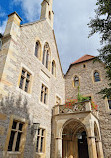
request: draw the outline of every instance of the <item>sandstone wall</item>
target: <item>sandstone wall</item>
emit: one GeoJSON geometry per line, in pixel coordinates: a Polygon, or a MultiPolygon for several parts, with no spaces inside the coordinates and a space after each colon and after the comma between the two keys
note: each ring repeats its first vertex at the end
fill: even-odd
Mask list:
{"type": "MultiPolygon", "coordinates": [[[[2,75],[2,81],[3,81],[4,78],[4,82],[1,82],[3,85],[3,89],[1,94],[4,96],[10,94],[10,95],[14,94],[15,98],[15,99],[20,95],[27,100],[28,103],[27,108],[27,112],[23,111],[24,107],[17,108],[15,103],[13,106],[8,106],[6,111],[2,106],[1,112],[5,113],[8,117],[7,122],[3,123],[6,131],[4,134],[4,141],[5,141],[7,134],[6,134],[8,130],[9,119],[11,115],[14,115],[25,118],[31,121],[31,122],[34,121],[40,123],[40,127],[42,127],[47,130],[46,131],[46,158],[50,158],[50,152],[51,146],[50,148],[51,140],[51,124],[52,112],[52,108],[55,104],[55,99],[57,94],[61,99],[64,104],[65,88],[64,81],[57,53],[56,45],[55,44],[53,32],[47,21],[43,20],[44,21],[37,22],[32,24],[26,25],[21,26],[16,34],[12,32],[12,36],[10,37],[11,39],[6,62],[2,75]],[[45,42],[48,42],[51,50],[51,61],[54,59],[56,63],[56,76],[55,78],[43,64],[35,57],[34,53],[36,40],[40,40],[42,47],[42,52],[45,42]],[[19,81],[21,69],[23,67],[27,69],[32,75],[33,76],[33,80],[30,94],[26,93],[23,91],[19,89],[18,81],[19,81]],[[41,87],[42,83],[46,85],[48,88],[48,104],[46,105],[40,102],[41,87]]],[[[32,134],[31,136],[30,128],[30,124],[29,122],[27,133],[27,137],[25,147],[24,158],[29,158],[33,157],[32,134]]],[[[16,26],[14,26],[14,31],[16,31],[16,26]]],[[[9,40],[6,44],[7,46],[8,44],[9,40]]],[[[1,144],[1,139],[0,142],[1,144]]]]}
{"type": "Polygon", "coordinates": [[[106,100],[102,99],[102,95],[98,94],[97,94],[101,89],[102,88],[108,87],[108,81],[105,76],[105,71],[104,66],[102,63],[96,62],[92,63],[94,62],[91,60],[84,63],[76,64],[71,67],[67,73],[65,77],[65,86],[66,96],[65,94],[66,99],[69,98],[77,98],[78,90],[78,88],[75,88],[73,85],[73,79],[76,74],[79,77],[80,81],[80,93],[84,96],[91,96],[93,100],[99,107],[99,112],[100,126],[102,138],[103,147],[104,151],[105,158],[107,158],[111,157],[111,127],[110,123],[111,119],[110,113],[111,115],[111,110],[108,109],[108,105],[106,100]],[[100,73],[101,81],[99,82],[94,82],[93,75],[93,74],[96,69],[100,73]],[[83,64],[86,64],[86,68],[83,68],[83,64]]]}

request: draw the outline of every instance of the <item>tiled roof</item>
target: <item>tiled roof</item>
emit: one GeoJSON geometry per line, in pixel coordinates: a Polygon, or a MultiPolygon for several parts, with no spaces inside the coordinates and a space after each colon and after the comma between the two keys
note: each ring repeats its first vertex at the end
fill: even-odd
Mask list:
{"type": "Polygon", "coordinates": [[[83,56],[71,64],[71,65],[83,62],[91,59],[95,58],[95,56],[89,55],[87,54],[83,56]]]}

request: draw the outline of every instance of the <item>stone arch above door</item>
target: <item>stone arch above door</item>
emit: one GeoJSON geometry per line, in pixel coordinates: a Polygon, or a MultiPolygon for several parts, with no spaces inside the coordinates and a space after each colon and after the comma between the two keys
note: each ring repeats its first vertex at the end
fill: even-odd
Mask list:
{"type": "Polygon", "coordinates": [[[98,129],[99,132],[98,132],[100,140],[101,141],[100,131],[98,118],[92,113],[92,111],[81,112],[69,113],[60,113],[59,115],[59,110],[61,109],[55,107],[55,109],[53,119],[53,135],[55,144],[54,158],[58,158],[62,158],[62,136],[64,127],[71,123],[69,122],[74,122],[79,125],[79,129],[77,125],[75,127],[75,133],[77,133],[78,129],[80,132],[80,125],[82,128],[82,130],[86,131],[86,133],[88,145],[89,158],[103,158],[103,154],[100,153],[103,153],[102,148],[102,142],[98,142],[98,149],[99,157],[97,157],[96,145],[95,138],[95,130],[93,129],[98,129]],[[93,127],[95,127],[95,123],[97,124],[96,128],[93,127]],[[58,157],[57,153],[59,153],[59,157],[58,157]]]}
{"type": "Polygon", "coordinates": [[[82,114],[81,116],[75,115],[77,116],[73,115],[71,117],[71,115],[66,118],[65,116],[65,118],[63,117],[59,119],[55,120],[55,126],[56,128],[54,136],[55,134],[55,138],[62,138],[62,134],[64,127],[72,121],[76,122],[81,125],[84,126],[85,129],[87,133],[87,135],[89,135],[90,136],[93,132],[93,137],[94,135],[94,129],[93,131],[94,125],[94,121],[93,116],[91,119],[91,115],[85,114],[83,118],[82,114]],[[90,126],[92,129],[92,131],[89,131],[90,126]]]}
{"type": "Polygon", "coordinates": [[[78,158],[78,154],[80,158],[82,157],[83,158],[89,158],[88,150],[87,137],[87,130],[85,126],[80,120],[75,119],[71,119],[67,121],[66,121],[63,126],[62,135],[62,158],[78,158]],[[84,156],[83,154],[84,152],[84,156]]]}

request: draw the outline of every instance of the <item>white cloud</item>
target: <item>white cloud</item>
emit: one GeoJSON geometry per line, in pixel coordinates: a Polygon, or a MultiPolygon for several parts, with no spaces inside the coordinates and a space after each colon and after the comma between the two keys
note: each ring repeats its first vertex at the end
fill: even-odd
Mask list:
{"type": "Polygon", "coordinates": [[[21,7],[23,11],[24,15],[27,20],[27,21],[31,22],[35,20],[37,20],[38,14],[40,14],[40,4],[41,0],[13,0],[14,4],[17,5],[21,5],[21,7]]]}
{"type": "Polygon", "coordinates": [[[69,64],[76,60],[85,54],[98,55],[97,49],[100,47],[98,34],[88,39],[88,35],[90,30],[87,25],[89,23],[90,19],[90,17],[94,17],[94,10],[96,5],[95,5],[97,0],[78,0],[80,1],[72,0],[67,1],[65,0],[60,0],[59,3],[55,0],[53,6],[55,14],[54,23],[55,32],[57,41],[58,47],[60,54],[62,65],[65,73],[68,68],[69,64]]]}
{"type": "Polygon", "coordinates": [[[2,33],[4,33],[7,21],[7,19],[5,20],[1,23],[0,24],[0,33],[4,34],[2,33]]]}

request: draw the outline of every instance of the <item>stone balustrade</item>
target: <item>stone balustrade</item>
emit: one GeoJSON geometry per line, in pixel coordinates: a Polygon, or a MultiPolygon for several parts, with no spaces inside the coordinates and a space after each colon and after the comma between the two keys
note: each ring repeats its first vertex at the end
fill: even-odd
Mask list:
{"type": "Polygon", "coordinates": [[[94,109],[92,109],[90,101],[85,101],[83,102],[79,102],[74,104],[66,103],[68,104],[59,105],[55,105],[53,109],[53,115],[64,114],[69,114],[76,113],[74,114],[81,112],[92,112],[97,118],[98,116],[98,111],[94,109]]]}

